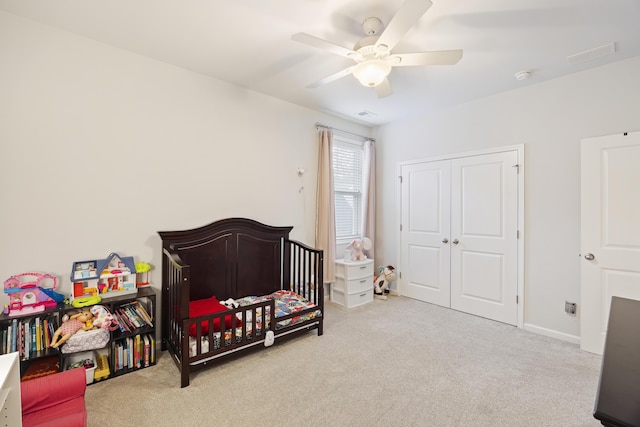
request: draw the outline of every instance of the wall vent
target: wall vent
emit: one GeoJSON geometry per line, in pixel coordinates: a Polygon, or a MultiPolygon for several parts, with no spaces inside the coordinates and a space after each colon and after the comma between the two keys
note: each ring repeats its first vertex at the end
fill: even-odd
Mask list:
{"type": "Polygon", "coordinates": [[[567,59],[570,64],[579,64],[583,63],[602,57],[615,53],[615,43],[612,42],[608,44],[585,51],[568,56],[567,59]]]}
{"type": "Polygon", "coordinates": [[[369,118],[378,116],[378,114],[372,112],[367,110],[363,110],[355,114],[358,116],[364,118],[369,118]]]}

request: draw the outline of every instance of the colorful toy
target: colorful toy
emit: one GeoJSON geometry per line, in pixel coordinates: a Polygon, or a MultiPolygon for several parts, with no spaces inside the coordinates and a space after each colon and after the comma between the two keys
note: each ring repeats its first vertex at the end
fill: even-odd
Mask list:
{"type": "Polygon", "coordinates": [[[83,309],[81,312],[73,315],[67,320],[63,322],[61,326],[54,332],[51,343],[51,347],[57,348],[70,338],[70,337],[81,329],[86,331],[94,328],[92,322],[93,318],[93,315],[89,309],[83,309]]]}
{"type": "Polygon", "coordinates": [[[367,256],[364,254],[363,250],[369,250],[372,246],[372,241],[368,238],[364,237],[363,239],[356,239],[351,242],[346,248],[351,251],[351,261],[357,261],[366,260],[367,256]]]}
{"type": "Polygon", "coordinates": [[[101,305],[93,305],[90,310],[94,317],[93,324],[95,327],[109,329],[107,330],[113,331],[119,329],[118,322],[113,316],[107,308],[101,305]]]}
{"type": "Polygon", "coordinates": [[[374,277],[374,297],[378,299],[386,300],[387,298],[384,292],[389,292],[389,283],[395,281],[396,277],[393,266],[389,265],[385,267],[379,267],[379,274],[374,277]]]}
{"type": "Polygon", "coordinates": [[[94,373],[94,377],[96,381],[100,381],[100,380],[108,378],[110,374],[108,359],[107,355],[98,355],[96,369],[94,373]]]}
{"type": "Polygon", "coordinates": [[[145,262],[139,262],[135,264],[136,276],[137,274],[136,285],[139,287],[150,286],[150,272],[152,268],[151,265],[145,262]]]}
{"type": "Polygon", "coordinates": [[[101,301],[101,297],[97,295],[89,295],[91,296],[87,296],[74,299],[72,303],[73,307],[79,308],[84,307],[90,306],[98,303],[101,301]]]}
{"type": "Polygon", "coordinates": [[[98,295],[103,298],[120,295],[137,293],[136,282],[136,270],[133,257],[122,257],[115,253],[111,253],[106,258],[101,260],[81,261],[73,263],[72,270],[70,278],[72,283],[71,301],[80,298],[98,295]]]}
{"type": "Polygon", "coordinates": [[[9,296],[9,303],[5,308],[6,314],[13,316],[42,312],[48,307],[53,307],[64,300],[64,295],[55,292],[57,282],[57,278],[50,274],[45,274],[32,272],[28,272],[12,276],[4,282],[4,292],[9,296]]]}

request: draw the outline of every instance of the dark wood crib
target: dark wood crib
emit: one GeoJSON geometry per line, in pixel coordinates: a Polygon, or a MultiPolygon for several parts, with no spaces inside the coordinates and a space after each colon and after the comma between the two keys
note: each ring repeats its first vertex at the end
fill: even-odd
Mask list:
{"type": "Polygon", "coordinates": [[[323,252],[289,239],[290,227],[269,226],[247,218],[228,218],[195,229],[159,232],[163,246],[162,281],[162,350],[169,350],[181,374],[181,387],[188,386],[191,372],[209,365],[220,358],[250,348],[270,343],[272,331],[275,343],[283,335],[315,329],[320,336],[323,332],[324,308],[323,273],[323,252]],[[214,297],[219,301],[244,299],[249,296],[266,297],[239,307],[190,317],[193,305],[214,297]],[[290,291],[304,298],[308,305],[292,313],[276,312],[276,304],[271,296],[278,291],[290,291]]]}

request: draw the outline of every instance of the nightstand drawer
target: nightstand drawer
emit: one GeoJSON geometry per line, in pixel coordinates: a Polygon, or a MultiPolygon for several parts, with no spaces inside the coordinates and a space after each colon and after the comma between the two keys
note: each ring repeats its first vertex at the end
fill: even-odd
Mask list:
{"type": "Polygon", "coordinates": [[[350,308],[365,304],[373,301],[373,290],[371,289],[367,291],[352,294],[348,294],[347,300],[347,307],[350,308]]]}
{"type": "Polygon", "coordinates": [[[336,275],[347,280],[357,279],[373,275],[373,260],[364,260],[366,261],[354,262],[336,262],[336,275]]]}
{"type": "Polygon", "coordinates": [[[372,288],[365,291],[354,293],[345,294],[344,290],[335,289],[331,288],[331,301],[344,306],[347,308],[352,308],[356,306],[362,305],[373,301],[373,290],[372,288]]]}
{"type": "Polygon", "coordinates": [[[368,276],[366,277],[347,281],[347,288],[349,294],[362,292],[363,291],[373,291],[374,284],[373,281],[373,276],[368,276]]]}

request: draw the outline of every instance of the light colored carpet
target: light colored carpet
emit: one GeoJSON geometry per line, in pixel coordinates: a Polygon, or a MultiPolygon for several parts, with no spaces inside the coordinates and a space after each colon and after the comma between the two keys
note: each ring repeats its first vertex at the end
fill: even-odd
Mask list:
{"type": "Polygon", "coordinates": [[[276,343],[273,347],[250,353],[191,375],[191,385],[181,390],[178,371],[167,352],[161,352],[156,366],[89,386],[86,395],[90,426],[119,425],[170,426],[595,426],[600,424],[592,416],[600,368],[601,357],[582,351],[575,345],[528,332],[514,327],[402,297],[390,297],[387,301],[375,300],[370,304],[349,310],[327,302],[324,336],[311,332],[294,339],[276,343]]]}

